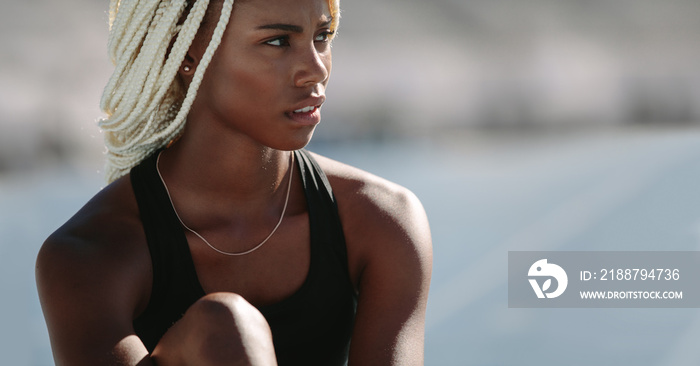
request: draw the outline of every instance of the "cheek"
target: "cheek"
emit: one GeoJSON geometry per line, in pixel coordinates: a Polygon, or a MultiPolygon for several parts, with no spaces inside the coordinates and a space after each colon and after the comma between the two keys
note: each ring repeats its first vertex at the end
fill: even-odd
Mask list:
{"type": "Polygon", "coordinates": [[[274,69],[266,65],[258,63],[237,62],[226,65],[211,79],[216,85],[214,97],[228,103],[231,107],[249,104],[255,104],[272,97],[276,97],[276,91],[275,74],[274,69]]]}
{"type": "MultiPolygon", "coordinates": [[[[332,55],[330,51],[329,51],[327,56],[324,60],[325,65],[327,69],[329,77],[330,77],[331,72],[332,68],[332,55]]],[[[328,80],[328,78],[326,81],[327,84],[328,80]]]]}
{"type": "Polygon", "coordinates": [[[266,93],[274,93],[275,79],[276,74],[273,68],[266,65],[254,64],[247,64],[237,68],[232,73],[232,81],[236,83],[236,89],[241,93],[246,95],[250,99],[264,98],[266,93]]]}
{"type": "Polygon", "coordinates": [[[331,72],[332,66],[332,54],[329,46],[329,49],[319,53],[319,56],[320,60],[326,69],[328,74],[328,78],[323,82],[324,85],[328,83],[331,72]]]}

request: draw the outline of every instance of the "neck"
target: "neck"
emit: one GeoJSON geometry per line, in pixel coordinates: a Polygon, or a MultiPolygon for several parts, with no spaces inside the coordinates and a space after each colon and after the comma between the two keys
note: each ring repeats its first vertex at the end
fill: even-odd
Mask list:
{"type": "Polygon", "coordinates": [[[186,134],[161,155],[161,170],[170,184],[184,190],[192,190],[205,197],[215,197],[219,200],[230,200],[239,203],[269,199],[282,188],[287,178],[291,152],[282,151],[263,146],[245,137],[227,136],[218,136],[205,143],[191,134],[186,134]]]}

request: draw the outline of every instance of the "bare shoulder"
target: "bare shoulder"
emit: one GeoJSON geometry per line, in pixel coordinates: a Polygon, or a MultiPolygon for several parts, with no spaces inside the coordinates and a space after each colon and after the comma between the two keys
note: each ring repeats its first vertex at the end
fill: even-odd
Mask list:
{"type": "Polygon", "coordinates": [[[354,219],[360,219],[367,218],[367,215],[375,217],[380,216],[388,220],[406,224],[419,224],[415,220],[425,220],[425,213],[419,200],[414,193],[402,186],[362,170],[317,154],[313,154],[315,158],[330,181],[334,193],[340,202],[352,210],[342,210],[357,213],[350,216],[354,219]]]}
{"type": "Polygon", "coordinates": [[[418,266],[429,266],[432,256],[432,246],[427,215],[421,203],[414,193],[402,186],[362,170],[322,156],[313,154],[328,178],[338,202],[339,210],[350,252],[355,252],[356,265],[362,268],[374,257],[388,255],[403,255],[419,262],[418,266]]]}
{"type": "Polygon", "coordinates": [[[125,265],[126,272],[133,272],[148,253],[135,199],[128,179],[123,178],[106,187],[99,192],[62,226],[49,236],[42,246],[37,259],[37,278],[40,286],[42,281],[56,282],[90,274],[93,279],[103,276],[119,275],[119,268],[125,265]]]}
{"type": "Polygon", "coordinates": [[[65,265],[63,274],[76,267],[93,266],[106,266],[132,256],[133,249],[137,248],[136,243],[144,241],[137,207],[128,180],[121,179],[101,190],[72,217],[63,225],[50,235],[42,246],[38,258],[38,271],[48,267],[58,266],[57,262],[65,265]]]}
{"type": "MultiPolygon", "coordinates": [[[[133,316],[144,304],[150,291],[150,259],[129,179],[120,179],[98,193],[71,218],[45,241],[38,255],[36,265],[36,279],[41,303],[50,333],[52,344],[57,361],[62,360],[69,363],[77,356],[89,357],[80,353],[79,343],[103,342],[105,348],[115,340],[107,339],[111,333],[116,337],[129,333],[133,316]],[[106,338],[96,337],[97,326],[106,338]]],[[[97,345],[94,349],[98,351],[101,347],[97,345]]]]}
{"type": "Polygon", "coordinates": [[[357,312],[349,360],[349,365],[423,365],[424,324],[432,267],[432,245],[428,219],[422,205],[416,196],[406,188],[364,171],[315,154],[316,159],[328,178],[336,198],[347,246],[350,277],[359,295],[357,312]]]}

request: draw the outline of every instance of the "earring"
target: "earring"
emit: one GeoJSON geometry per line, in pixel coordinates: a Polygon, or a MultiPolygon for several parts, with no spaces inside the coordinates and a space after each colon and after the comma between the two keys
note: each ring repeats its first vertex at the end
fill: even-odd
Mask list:
{"type": "Polygon", "coordinates": [[[183,66],[183,71],[185,72],[189,72],[191,71],[191,67],[187,65],[183,66]]]}

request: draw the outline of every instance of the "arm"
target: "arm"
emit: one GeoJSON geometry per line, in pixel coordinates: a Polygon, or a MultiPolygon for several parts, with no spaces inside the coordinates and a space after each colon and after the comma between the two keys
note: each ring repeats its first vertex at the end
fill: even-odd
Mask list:
{"type": "Polygon", "coordinates": [[[96,215],[86,214],[85,209],[45,241],[39,253],[36,266],[36,280],[42,307],[48,328],[56,365],[151,365],[147,350],[133,331],[132,319],[147,297],[150,288],[145,285],[151,269],[147,249],[134,243],[141,243],[130,235],[132,225],[111,215],[102,215],[104,219],[96,219],[96,215]]]}
{"type": "Polygon", "coordinates": [[[42,307],[49,331],[54,358],[57,365],[149,365],[148,352],[132,330],[133,300],[124,283],[133,283],[133,279],[126,275],[114,275],[103,257],[109,253],[94,253],[92,248],[86,244],[64,239],[49,239],[42,248],[37,259],[36,278],[42,307]]]}
{"type": "Polygon", "coordinates": [[[356,212],[366,213],[360,221],[350,220],[359,226],[349,228],[352,250],[359,249],[358,261],[360,270],[358,282],[359,300],[356,321],[350,351],[350,365],[422,365],[424,349],[424,324],[432,264],[432,247],[428,223],[423,207],[413,194],[397,186],[370,186],[363,188],[360,195],[368,199],[355,201],[362,207],[355,207],[356,212]]]}

